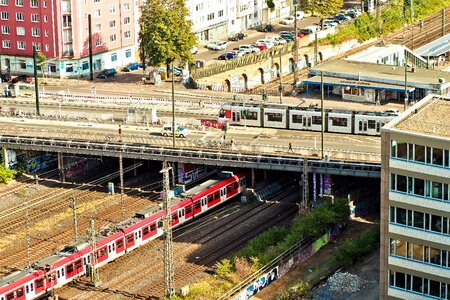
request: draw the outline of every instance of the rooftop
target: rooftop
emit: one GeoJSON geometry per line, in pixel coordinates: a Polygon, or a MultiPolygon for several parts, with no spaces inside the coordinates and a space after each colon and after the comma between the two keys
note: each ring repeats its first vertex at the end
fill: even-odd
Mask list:
{"type": "MultiPolygon", "coordinates": [[[[326,62],[314,67],[310,70],[310,75],[320,75],[320,71],[323,71],[324,76],[336,77],[348,79],[357,80],[395,85],[402,85],[405,81],[405,72],[404,67],[400,67],[387,65],[339,59],[328,62],[326,62]]],[[[450,80],[450,73],[446,72],[416,68],[414,72],[408,71],[408,86],[427,88],[439,89],[439,79],[443,78],[447,84],[450,80]]]]}
{"type": "Polygon", "coordinates": [[[448,118],[450,111],[450,98],[443,98],[436,95],[430,95],[419,102],[404,113],[391,124],[387,124],[390,128],[408,132],[421,134],[441,138],[450,139],[450,118],[448,118]]]}
{"type": "Polygon", "coordinates": [[[416,53],[424,57],[431,56],[431,57],[438,56],[439,56],[449,51],[450,51],[450,34],[448,34],[415,50],[415,54],[416,53]]]}
{"type": "Polygon", "coordinates": [[[405,50],[412,54],[417,58],[425,62],[427,61],[421,57],[416,55],[417,52],[412,53],[412,51],[406,47],[402,45],[393,44],[389,44],[383,41],[378,44],[368,48],[355,54],[349,56],[345,58],[346,60],[359,61],[368,61],[380,58],[380,57],[384,57],[388,55],[393,53],[397,53],[405,51],[405,50]]]}

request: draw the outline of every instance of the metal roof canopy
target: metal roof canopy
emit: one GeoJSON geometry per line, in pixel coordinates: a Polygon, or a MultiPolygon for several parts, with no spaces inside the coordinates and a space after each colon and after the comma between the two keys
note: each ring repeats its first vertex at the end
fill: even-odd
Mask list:
{"type": "Polygon", "coordinates": [[[427,44],[415,50],[414,52],[424,57],[431,56],[429,57],[434,57],[439,56],[445,53],[450,51],[450,34],[448,34],[444,36],[427,44]]]}
{"type": "MultiPolygon", "coordinates": [[[[404,92],[405,89],[404,86],[389,84],[378,83],[365,81],[358,81],[339,78],[333,77],[323,76],[324,85],[333,86],[347,86],[353,88],[361,88],[379,90],[386,90],[400,92],[404,92]]],[[[321,85],[321,76],[314,76],[302,82],[308,84],[321,85]]],[[[415,90],[415,87],[407,87],[408,92],[411,92],[415,90]]]]}

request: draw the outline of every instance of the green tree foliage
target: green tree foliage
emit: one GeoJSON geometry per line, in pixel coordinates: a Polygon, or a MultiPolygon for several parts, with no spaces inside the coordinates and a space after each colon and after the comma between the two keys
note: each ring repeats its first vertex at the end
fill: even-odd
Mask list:
{"type": "Polygon", "coordinates": [[[3,163],[1,164],[0,165],[0,183],[5,183],[6,185],[9,181],[11,179],[16,175],[16,171],[7,169],[5,165],[3,163]]]}
{"type": "Polygon", "coordinates": [[[335,257],[336,262],[341,265],[351,265],[355,262],[359,260],[364,256],[368,254],[376,248],[378,247],[379,243],[380,235],[380,231],[379,226],[375,226],[363,232],[358,236],[355,239],[346,241],[338,250],[335,257]]]}
{"type": "Polygon", "coordinates": [[[144,52],[152,66],[159,66],[163,64],[167,65],[176,60],[181,60],[182,62],[193,61],[194,59],[190,49],[196,45],[196,39],[191,29],[191,21],[188,20],[188,12],[184,0],[149,0],[141,7],[140,30],[139,36],[144,52]]]}
{"type": "Polygon", "coordinates": [[[37,65],[41,67],[42,76],[44,79],[45,73],[44,71],[47,66],[48,62],[47,63],[47,58],[43,52],[37,52],[36,61],[37,65]]]}
{"type": "Polygon", "coordinates": [[[313,13],[313,15],[318,16],[322,19],[340,12],[341,9],[343,5],[343,0],[309,0],[305,6],[305,8],[313,13]]]}
{"type": "Polygon", "coordinates": [[[273,0],[266,0],[267,7],[268,7],[270,11],[273,11],[275,8],[275,4],[273,0]]]}

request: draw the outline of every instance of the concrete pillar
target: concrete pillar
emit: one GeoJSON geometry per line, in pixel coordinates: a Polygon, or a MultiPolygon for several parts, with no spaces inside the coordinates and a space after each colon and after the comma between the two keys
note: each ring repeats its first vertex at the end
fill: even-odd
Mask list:
{"type": "MultiPolygon", "coordinates": [[[[137,174],[137,168],[134,168],[133,173],[134,171],[134,175],[136,178],[137,174]]],[[[133,159],[133,163],[135,166],[136,162],[136,159],[133,159]]]]}
{"type": "Polygon", "coordinates": [[[251,185],[254,189],[255,185],[255,170],[256,169],[252,168],[252,180],[251,185]]]}
{"type": "Polygon", "coordinates": [[[64,165],[63,160],[63,156],[62,152],[57,152],[58,168],[61,182],[65,182],[64,165]]]}
{"type": "Polygon", "coordinates": [[[8,157],[8,152],[6,148],[3,148],[3,160],[4,164],[6,167],[7,169],[8,167],[8,162],[9,158],[8,157]]]}

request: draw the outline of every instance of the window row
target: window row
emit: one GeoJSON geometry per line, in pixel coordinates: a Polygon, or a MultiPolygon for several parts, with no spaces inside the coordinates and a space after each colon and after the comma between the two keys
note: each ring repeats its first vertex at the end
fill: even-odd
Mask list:
{"type": "Polygon", "coordinates": [[[398,142],[392,139],[391,144],[391,158],[397,158],[404,159],[409,161],[413,161],[442,166],[449,167],[450,165],[450,161],[449,150],[414,144],[403,142],[398,142]]]}
{"type": "MultiPolygon", "coordinates": [[[[32,8],[38,8],[39,6],[39,0],[29,0],[30,6],[32,8]]],[[[22,7],[24,6],[25,0],[15,0],[15,6],[22,7]]],[[[0,3],[1,6],[8,6],[9,4],[9,0],[1,0],[0,3]]],[[[45,8],[47,7],[47,3],[46,1],[42,1],[44,9],[45,8]]]]}
{"type": "MultiPolygon", "coordinates": [[[[5,11],[2,11],[0,15],[1,20],[8,20],[10,19],[10,15],[9,12],[5,11]]],[[[16,21],[25,21],[25,16],[23,12],[16,12],[16,21]]],[[[31,14],[31,21],[36,23],[40,21],[39,14],[31,14]]],[[[44,16],[44,21],[47,22],[48,20],[47,16],[44,16]]]]}
{"type": "Polygon", "coordinates": [[[389,270],[389,286],[424,295],[430,296],[437,297],[441,299],[450,299],[450,284],[440,282],[426,278],[415,276],[401,272],[389,270]]]}
{"type": "Polygon", "coordinates": [[[421,212],[417,211],[390,206],[390,222],[396,224],[405,225],[405,226],[438,233],[448,235],[449,233],[449,221],[447,217],[444,217],[421,212]]]}
{"type": "Polygon", "coordinates": [[[435,248],[414,243],[402,241],[397,239],[390,239],[390,254],[393,255],[403,257],[408,259],[415,260],[429,264],[432,264],[448,268],[450,267],[449,260],[449,251],[435,248]]]}
{"type": "MultiPolygon", "coordinates": [[[[41,36],[41,32],[40,28],[31,28],[31,33],[33,37],[39,37],[41,36]]],[[[25,27],[21,26],[17,26],[16,29],[16,34],[20,36],[24,36],[26,31],[25,32],[25,27]]],[[[1,27],[2,33],[3,34],[10,34],[10,26],[4,25],[1,27]]],[[[45,37],[48,37],[49,33],[48,29],[44,31],[45,37]]]]}
{"type": "Polygon", "coordinates": [[[439,182],[406,176],[395,174],[391,174],[391,181],[390,190],[428,198],[439,200],[449,201],[450,197],[448,184],[439,182]]]}

